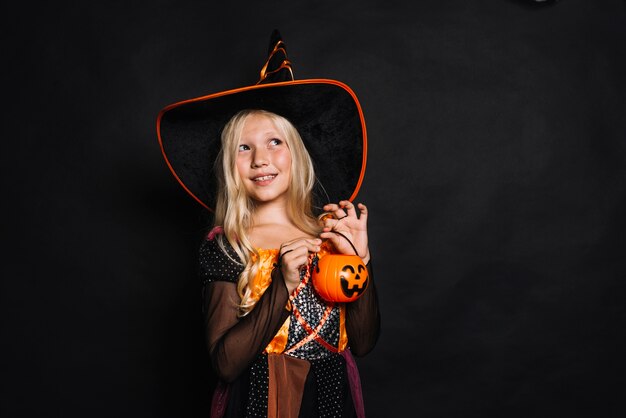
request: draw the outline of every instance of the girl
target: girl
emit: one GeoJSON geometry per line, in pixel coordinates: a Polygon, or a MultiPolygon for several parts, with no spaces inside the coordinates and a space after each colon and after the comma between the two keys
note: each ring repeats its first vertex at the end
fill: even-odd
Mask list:
{"type": "Polygon", "coordinates": [[[379,310],[372,273],[367,230],[368,210],[363,204],[352,205],[364,177],[367,143],[363,113],[354,92],[340,81],[324,79],[294,80],[284,44],[276,30],[272,35],[268,57],[258,84],[175,103],[163,109],[157,119],[157,132],[163,155],[175,178],[195,200],[214,213],[213,226],[199,248],[208,352],[219,380],[212,402],[212,417],[365,417],[358,370],[352,355],[363,356],[375,346],[379,331],[379,310]],[[366,266],[370,285],[359,288],[360,298],[348,303],[326,302],[311,282],[318,265],[334,254],[357,254],[366,266]]]}
{"type": "Polygon", "coordinates": [[[215,218],[216,225],[201,248],[201,270],[205,283],[205,304],[208,344],[212,363],[220,379],[229,383],[227,416],[354,416],[363,409],[358,378],[350,352],[362,356],[372,349],[377,339],[379,324],[378,307],[375,289],[371,283],[360,298],[344,307],[327,303],[316,294],[309,279],[313,267],[320,255],[335,252],[351,254],[356,250],[367,265],[370,258],[367,233],[367,207],[359,203],[360,217],[351,201],[346,200],[323,207],[335,217],[328,217],[321,226],[312,213],[311,194],[315,179],[311,160],[296,129],[283,117],[264,111],[241,111],[229,121],[222,134],[221,173],[215,218]],[[303,320],[316,332],[308,332],[303,320]],[[346,360],[353,373],[349,377],[346,360]]]}

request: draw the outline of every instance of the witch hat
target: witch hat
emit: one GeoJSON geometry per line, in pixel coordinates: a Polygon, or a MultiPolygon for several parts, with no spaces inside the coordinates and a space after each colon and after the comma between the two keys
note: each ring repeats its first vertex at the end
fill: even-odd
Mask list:
{"type": "Polygon", "coordinates": [[[296,127],[313,161],[317,180],[313,193],[314,211],[320,211],[324,204],[346,199],[352,200],[356,197],[364,177],[367,157],[367,139],[365,122],[361,105],[352,89],[340,81],[329,79],[294,79],[292,65],[288,59],[286,46],[276,29],[271,36],[267,60],[262,67],[259,81],[253,85],[227,90],[174,103],[161,110],[157,118],[157,136],[165,160],[172,173],[184,189],[198,202],[208,210],[214,209],[217,186],[217,177],[214,171],[214,163],[221,147],[220,136],[223,128],[233,115],[244,109],[263,109],[283,116],[296,127]]]}

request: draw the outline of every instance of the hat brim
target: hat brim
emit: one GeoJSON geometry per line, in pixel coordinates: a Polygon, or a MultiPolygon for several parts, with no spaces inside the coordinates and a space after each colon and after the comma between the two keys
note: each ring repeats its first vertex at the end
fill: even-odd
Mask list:
{"type": "Polygon", "coordinates": [[[205,208],[213,211],[217,187],[217,178],[214,172],[214,162],[219,152],[221,132],[229,119],[242,109],[263,109],[283,116],[296,127],[313,161],[318,181],[313,193],[314,206],[319,209],[326,203],[347,199],[352,201],[358,193],[365,173],[367,154],[367,135],[362,109],[354,92],[345,84],[335,80],[323,79],[309,79],[257,85],[222,92],[175,103],[164,108],[157,117],[157,135],[166,162],[175,177],[186,191],[205,208]]]}

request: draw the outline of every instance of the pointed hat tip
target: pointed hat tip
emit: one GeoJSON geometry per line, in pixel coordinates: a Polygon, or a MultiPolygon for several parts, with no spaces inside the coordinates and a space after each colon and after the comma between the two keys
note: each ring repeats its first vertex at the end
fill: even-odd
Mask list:
{"type": "Polygon", "coordinates": [[[270,39],[268,50],[268,54],[272,54],[271,53],[278,42],[282,41],[282,37],[278,29],[274,29],[272,32],[270,39]]]}

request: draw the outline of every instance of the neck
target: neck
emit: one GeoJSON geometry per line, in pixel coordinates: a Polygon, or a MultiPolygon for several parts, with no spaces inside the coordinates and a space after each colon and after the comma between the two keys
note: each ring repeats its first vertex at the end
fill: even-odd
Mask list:
{"type": "Polygon", "coordinates": [[[286,202],[284,200],[279,202],[271,202],[259,204],[255,207],[252,217],[252,225],[274,224],[287,225],[291,225],[292,222],[288,214],[286,202]]]}

